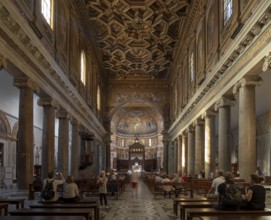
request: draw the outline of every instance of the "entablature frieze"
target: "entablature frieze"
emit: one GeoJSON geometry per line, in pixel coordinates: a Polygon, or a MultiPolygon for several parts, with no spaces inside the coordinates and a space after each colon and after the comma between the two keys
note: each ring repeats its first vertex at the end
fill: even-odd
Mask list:
{"type": "Polygon", "coordinates": [[[243,69],[249,65],[254,65],[250,61],[257,58],[260,63],[264,56],[260,57],[255,55],[262,52],[263,48],[267,46],[265,42],[270,42],[271,38],[271,12],[270,3],[266,2],[263,2],[262,6],[258,8],[258,13],[255,12],[255,17],[249,21],[235,40],[235,41],[221,59],[220,61],[202,84],[202,87],[197,91],[184,108],[178,118],[170,128],[169,133],[172,138],[176,136],[185,129],[186,126],[204,108],[206,109],[207,104],[210,108],[216,101],[213,97],[222,92],[221,88],[230,88],[234,86],[232,79],[239,73],[242,78],[246,74],[248,70],[244,71],[243,69]]]}

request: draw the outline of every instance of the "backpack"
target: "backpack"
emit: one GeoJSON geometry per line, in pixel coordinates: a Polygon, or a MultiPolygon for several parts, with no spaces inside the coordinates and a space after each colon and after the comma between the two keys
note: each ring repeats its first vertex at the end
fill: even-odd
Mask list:
{"type": "Polygon", "coordinates": [[[222,200],[222,206],[231,208],[230,207],[234,208],[234,207],[238,208],[241,205],[242,201],[242,195],[241,190],[239,186],[235,184],[226,184],[225,187],[225,195],[223,195],[222,200]]]}
{"type": "Polygon", "coordinates": [[[46,184],[44,188],[41,193],[41,197],[46,200],[50,200],[54,198],[55,194],[54,187],[53,189],[53,184],[54,180],[49,182],[47,179],[46,184]]]}

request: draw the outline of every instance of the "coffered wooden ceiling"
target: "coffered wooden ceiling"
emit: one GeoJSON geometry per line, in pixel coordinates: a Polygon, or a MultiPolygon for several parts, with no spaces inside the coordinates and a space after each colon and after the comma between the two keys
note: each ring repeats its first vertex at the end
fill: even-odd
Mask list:
{"type": "Polygon", "coordinates": [[[95,38],[94,43],[101,55],[101,61],[107,75],[108,79],[118,80],[129,79],[166,79],[169,75],[169,71],[172,61],[173,54],[180,37],[181,32],[184,28],[189,8],[189,4],[187,0],[85,0],[85,7],[88,20],[88,28],[90,32],[95,38]]]}

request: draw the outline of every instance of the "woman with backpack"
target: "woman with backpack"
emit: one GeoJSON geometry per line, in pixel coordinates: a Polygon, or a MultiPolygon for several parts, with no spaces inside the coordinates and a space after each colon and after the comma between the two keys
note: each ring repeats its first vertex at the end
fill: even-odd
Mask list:
{"type": "Polygon", "coordinates": [[[54,172],[50,172],[49,171],[48,176],[43,182],[43,188],[41,192],[41,198],[47,201],[57,201],[59,198],[59,194],[57,193],[57,189],[58,185],[64,184],[65,180],[63,174],[61,173],[57,173],[57,177],[60,177],[60,180],[56,179],[55,178],[55,174],[54,172]]]}
{"type": "Polygon", "coordinates": [[[250,177],[250,184],[251,184],[247,191],[245,195],[243,195],[244,202],[241,207],[241,209],[254,210],[263,210],[265,207],[265,201],[266,193],[265,189],[261,184],[261,177],[255,174],[251,174],[250,177]]]}

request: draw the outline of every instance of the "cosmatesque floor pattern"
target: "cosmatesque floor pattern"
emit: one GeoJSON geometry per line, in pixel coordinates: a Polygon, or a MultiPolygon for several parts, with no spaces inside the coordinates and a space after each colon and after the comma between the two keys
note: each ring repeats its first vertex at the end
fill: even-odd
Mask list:
{"type": "Polygon", "coordinates": [[[173,200],[168,198],[164,199],[162,196],[155,200],[152,194],[147,187],[143,182],[139,182],[139,185],[137,193],[133,192],[129,186],[127,186],[125,191],[118,200],[113,200],[109,199],[109,208],[102,207],[100,210],[100,219],[103,220],[167,220],[180,219],[173,214],[173,200]]]}

